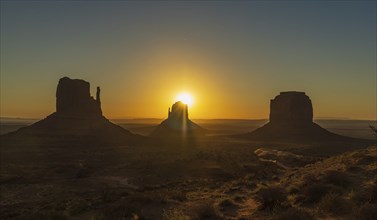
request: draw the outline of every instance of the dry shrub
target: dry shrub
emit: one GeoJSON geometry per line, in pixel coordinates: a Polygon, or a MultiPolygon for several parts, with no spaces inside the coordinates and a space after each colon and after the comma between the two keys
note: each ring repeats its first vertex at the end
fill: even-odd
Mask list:
{"type": "Polygon", "coordinates": [[[377,204],[371,204],[367,203],[356,209],[355,210],[353,215],[354,219],[363,220],[375,220],[377,215],[377,204]]]}
{"type": "Polygon", "coordinates": [[[116,219],[129,220],[133,220],[142,219],[144,218],[140,215],[141,211],[140,208],[135,206],[135,204],[132,204],[124,203],[122,204],[115,204],[111,206],[108,206],[97,213],[95,214],[97,215],[92,216],[91,220],[111,220],[116,219]]]}
{"type": "Polygon", "coordinates": [[[219,202],[219,207],[222,208],[222,209],[236,206],[236,205],[232,200],[228,199],[223,199],[223,200],[219,202]]]}
{"type": "Polygon", "coordinates": [[[298,187],[294,185],[290,185],[287,189],[287,192],[290,194],[296,194],[300,192],[298,191],[300,191],[298,187]]]}
{"type": "Polygon", "coordinates": [[[354,192],[352,196],[352,200],[359,204],[370,203],[376,203],[377,201],[377,184],[373,184],[373,185],[363,188],[359,189],[358,191],[354,192]]]}
{"type": "Polygon", "coordinates": [[[321,210],[319,211],[330,213],[336,215],[343,215],[348,214],[352,211],[353,207],[353,204],[348,200],[346,200],[339,195],[337,194],[330,193],[323,197],[319,203],[317,207],[321,210]]]}
{"type": "Polygon", "coordinates": [[[357,161],[357,164],[360,165],[368,165],[374,163],[375,163],[375,162],[377,159],[377,157],[372,156],[368,155],[365,155],[357,161]]]}
{"type": "Polygon", "coordinates": [[[310,185],[317,182],[319,181],[313,176],[315,175],[309,174],[304,174],[302,178],[302,185],[305,186],[310,185]]]}
{"type": "Polygon", "coordinates": [[[279,207],[283,207],[287,199],[287,197],[286,193],[284,189],[280,187],[270,187],[266,188],[261,188],[256,194],[256,200],[261,203],[259,209],[263,210],[266,209],[272,210],[279,207]]]}
{"type": "Polygon", "coordinates": [[[344,172],[336,171],[332,170],[325,173],[325,174],[323,177],[323,181],[326,183],[330,184],[344,188],[348,188],[354,185],[355,181],[350,175],[344,172]]]}
{"type": "Polygon", "coordinates": [[[212,203],[206,202],[197,207],[196,211],[195,209],[196,214],[196,218],[194,219],[214,219],[212,220],[218,219],[222,219],[220,216],[220,215],[216,210],[212,203]]]}
{"type": "Polygon", "coordinates": [[[332,185],[320,183],[315,183],[313,184],[308,186],[302,189],[302,197],[304,198],[304,202],[307,203],[316,203],[322,199],[323,197],[329,193],[340,193],[341,191],[342,190],[332,185]]]}
{"type": "Polygon", "coordinates": [[[23,215],[19,217],[16,218],[16,220],[64,220],[68,219],[67,216],[62,213],[53,211],[45,211],[47,212],[36,213],[23,215]]]}
{"type": "Polygon", "coordinates": [[[165,220],[190,220],[191,218],[183,213],[183,211],[177,209],[174,209],[170,210],[164,210],[162,215],[162,219],[165,220]]]}
{"type": "Polygon", "coordinates": [[[368,202],[373,203],[377,203],[377,183],[375,183],[368,188],[371,196],[370,197],[370,201],[368,202]]]}
{"type": "Polygon", "coordinates": [[[274,218],[274,219],[279,220],[312,220],[313,218],[309,213],[302,209],[294,208],[289,208],[289,209],[281,213],[274,218]]]}
{"type": "Polygon", "coordinates": [[[185,193],[181,191],[175,191],[171,193],[170,193],[169,197],[171,197],[169,198],[176,201],[180,201],[181,202],[187,200],[187,197],[185,193]]]}

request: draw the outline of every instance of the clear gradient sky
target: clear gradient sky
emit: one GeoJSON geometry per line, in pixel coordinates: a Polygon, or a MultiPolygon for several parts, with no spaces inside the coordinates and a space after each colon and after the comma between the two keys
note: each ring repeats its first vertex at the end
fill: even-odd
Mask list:
{"type": "Polygon", "coordinates": [[[101,86],[102,111],[109,118],[138,117],[165,117],[177,93],[184,91],[189,92],[194,96],[194,103],[189,111],[191,118],[267,118],[269,113],[269,101],[281,91],[293,90],[306,92],[312,99],[315,117],[341,117],[376,120],[377,108],[376,47],[376,1],[307,1],[303,2],[295,1],[249,1],[229,2],[225,1],[165,2],[85,1],[39,2],[1,1],[1,116],[11,116],[41,118],[55,111],[55,93],[58,80],[64,76],[84,79],[90,82],[93,96],[97,85],[101,86]]]}

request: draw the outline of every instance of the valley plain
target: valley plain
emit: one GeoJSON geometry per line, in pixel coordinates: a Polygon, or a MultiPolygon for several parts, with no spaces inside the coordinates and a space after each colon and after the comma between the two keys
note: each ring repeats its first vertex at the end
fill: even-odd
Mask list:
{"type": "MultiPolygon", "coordinates": [[[[312,219],[325,218],[340,219],[373,219],[376,213],[377,149],[373,142],[373,132],[368,126],[372,121],[348,121],[318,120],[319,124],[333,132],[360,138],[371,138],[370,146],[327,146],[319,151],[317,146],[284,143],[267,144],[234,138],[228,135],[251,131],[264,124],[267,120],[193,120],[198,124],[212,132],[208,136],[189,139],[185,141],[177,140],[149,139],[137,144],[103,145],[99,143],[55,138],[23,138],[17,140],[1,136],[1,219],[312,219]],[[335,154],[332,148],[336,148],[335,154]]],[[[156,119],[111,120],[136,134],[147,135],[161,120],[156,119]]],[[[12,121],[8,120],[1,125],[2,131],[24,125],[21,120],[12,121]]]]}

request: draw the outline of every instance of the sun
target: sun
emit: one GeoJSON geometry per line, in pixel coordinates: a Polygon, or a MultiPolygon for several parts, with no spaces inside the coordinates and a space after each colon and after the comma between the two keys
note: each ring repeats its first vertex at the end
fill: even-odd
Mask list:
{"type": "Polygon", "coordinates": [[[191,94],[184,92],[185,93],[181,93],[177,95],[175,101],[181,101],[185,104],[186,104],[190,107],[192,106],[193,102],[193,98],[191,94]]]}

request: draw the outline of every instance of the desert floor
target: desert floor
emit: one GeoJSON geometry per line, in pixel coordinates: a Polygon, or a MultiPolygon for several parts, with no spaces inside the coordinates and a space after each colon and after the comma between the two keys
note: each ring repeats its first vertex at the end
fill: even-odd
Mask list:
{"type": "MultiPolygon", "coordinates": [[[[228,120],[205,120],[197,122],[202,126],[213,131],[211,136],[186,140],[159,140],[149,139],[138,145],[130,145],[106,146],[94,143],[84,143],[54,139],[26,138],[19,140],[1,139],[1,180],[0,219],[373,219],[377,214],[377,146],[346,147],[338,146],[299,145],[292,143],[283,143],[263,144],[218,135],[231,134],[253,130],[266,121],[228,120]]],[[[368,127],[368,122],[332,121],[323,121],[321,125],[335,132],[352,136],[375,138],[368,127]]],[[[115,122],[135,133],[144,134],[150,132],[159,120],[127,120],[115,122]]],[[[3,123],[2,130],[7,129],[15,124],[3,123]]]]}

